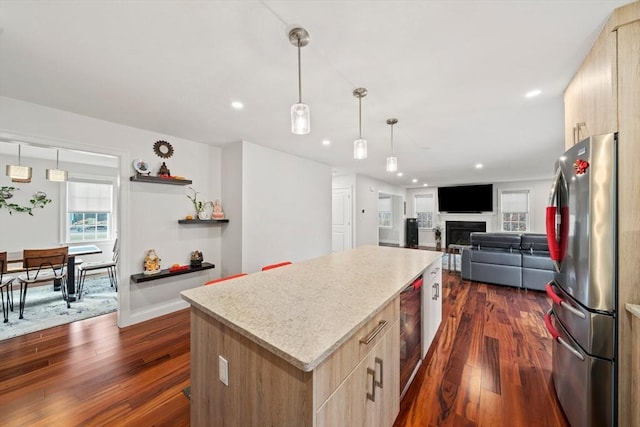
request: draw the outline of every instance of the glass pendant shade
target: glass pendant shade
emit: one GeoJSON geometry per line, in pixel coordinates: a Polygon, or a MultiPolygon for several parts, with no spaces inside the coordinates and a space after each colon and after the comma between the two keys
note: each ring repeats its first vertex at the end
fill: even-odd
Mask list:
{"type": "Polygon", "coordinates": [[[46,172],[46,179],[50,181],[59,182],[63,182],[67,181],[68,177],[68,172],[64,170],[54,169],[47,169],[46,172]]]}
{"type": "Polygon", "coordinates": [[[397,157],[393,156],[389,156],[386,160],[386,171],[389,172],[396,172],[398,168],[398,161],[397,157]]]}
{"type": "Polygon", "coordinates": [[[301,135],[310,134],[310,111],[309,106],[303,103],[297,103],[292,105],[291,110],[291,130],[293,134],[301,135]]]}
{"type": "Polygon", "coordinates": [[[358,160],[362,160],[367,158],[367,141],[361,138],[354,141],[354,159],[358,160]]]}
{"type": "Polygon", "coordinates": [[[12,182],[25,183],[30,183],[32,175],[32,168],[27,166],[21,166],[21,147],[22,146],[18,145],[18,165],[6,165],[6,176],[10,177],[12,182]]]}
{"type": "Polygon", "coordinates": [[[30,183],[32,174],[32,168],[27,166],[13,165],[6,165],[6,176],[10,177],[12,182],[25,183],[30,183]]]}

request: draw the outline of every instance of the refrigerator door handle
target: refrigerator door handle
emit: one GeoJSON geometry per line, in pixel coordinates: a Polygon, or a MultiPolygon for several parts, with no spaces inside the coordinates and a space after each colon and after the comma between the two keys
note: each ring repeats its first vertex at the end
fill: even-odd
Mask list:
{"type": "Polygon", "coordinates": [[[545,290],[548,296],[557,304],[562,307],[566,309],[575,315],[583,319],[587,318],[584,313],[578,310],[565,301],[559,296],[555,292],[553,289],[553,281],[546,284],[545,290]]]}
{"type": "Polygon", "coordinates": [[[568,206],[564,206],[560,207],[560,240],[558,240],[557,231],[557,222],[558,206],[556,206],[556,197],[561,183],[562,173],[562,169],[558,168],[554,177],[553,183],[551,188],[548,205],[546,209],[546,231],[550,257],[554,264],[556,271],[560,272],[560,262],[564,261],[568,240],[569,222],[569,210],[568,206]]]}
{"type": "Polygon", "coordinates": [[[567,341],[562,338],[557,330],[553,326],[551,321],[551,317],[553,313],[551,309],[544,315],[545,326],[551,335],[552,335],[553,339],[562,345],[574,355],[582,361],[586,360],[583,355],[569,344],[567,341]]]}

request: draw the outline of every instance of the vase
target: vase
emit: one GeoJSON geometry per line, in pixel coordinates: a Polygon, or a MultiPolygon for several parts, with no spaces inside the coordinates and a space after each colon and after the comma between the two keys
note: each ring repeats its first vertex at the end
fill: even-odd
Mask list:
{"type": "Polygon", "coordinates": [[[202,220],[210,219],[209,216],[208,212],[207,212],[203,210],[203,211],[198,212],[198,217],[201,221],[202,220]]]}

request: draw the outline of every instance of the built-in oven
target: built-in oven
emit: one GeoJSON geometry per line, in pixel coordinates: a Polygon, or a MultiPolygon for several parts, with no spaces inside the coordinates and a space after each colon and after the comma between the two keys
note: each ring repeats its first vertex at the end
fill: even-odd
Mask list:
{"type": "Polygon", "coordinates": [[[421,363],[421,340],[422,336],[421,325],[421,289],[423,282],[422,277],[419,277],[402,291],[400,297],[400,389],[401,399],[406,392],[421,363]]]}

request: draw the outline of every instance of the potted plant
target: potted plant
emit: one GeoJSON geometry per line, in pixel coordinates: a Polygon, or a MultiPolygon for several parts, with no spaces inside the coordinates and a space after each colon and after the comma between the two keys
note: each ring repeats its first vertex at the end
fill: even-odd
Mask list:
{"type": "Polygon", "coordinates": [[[192,202],[194,206],[196,213],[196,217],[200,219],[211,219],[211,214],[213,210],[213,203],[210,201],[206,201],[204,202],[197,199],[198,192],[193,188],[189,187],[193,192],[193,196],[187,195],[187,196],[192,202]]]}
{"type": "Polygon", "coordinates": [[[436,246],[436,250],[440,251],[441,249],[441,243],[442,235],[441,226],[439,225],[435,225],[433,229],[435,237],[436,246]]]}

